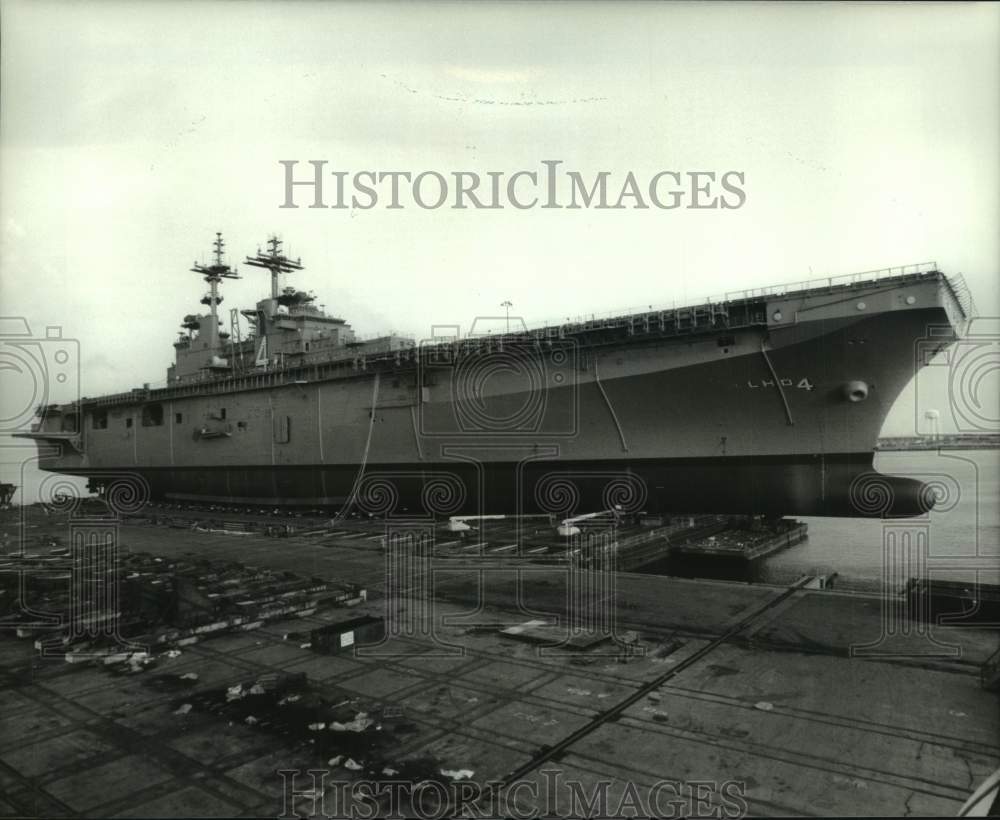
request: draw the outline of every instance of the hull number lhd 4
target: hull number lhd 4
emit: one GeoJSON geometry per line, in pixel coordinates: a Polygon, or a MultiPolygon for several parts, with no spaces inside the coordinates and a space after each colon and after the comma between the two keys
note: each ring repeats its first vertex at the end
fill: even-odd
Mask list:
{"type": "Polygon", "coordinates": [[[754,389],[772,387],[779,385],[783,387],[794,387],[808,391],[812,391],[814,387],[813,383],[806,377],[803,377],[796,384],[793,379],[786,378],[782,378],[776,381],[772,379],[763,379],[758,382],[751,380],[746,381],[747,387],[754,389]]]}

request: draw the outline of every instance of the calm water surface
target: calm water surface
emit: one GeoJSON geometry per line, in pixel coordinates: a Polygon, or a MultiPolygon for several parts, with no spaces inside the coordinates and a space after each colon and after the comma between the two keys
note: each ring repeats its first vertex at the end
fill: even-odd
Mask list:
{"type": "Polygon", "coordinates": [[[809,525],[809,540],[751,564],[728,564],[707,560],[659,565],[657,571],[696,576],[779,583],[791,582],[803,575],[839,573],[835,585],[840,588],[880,589],[883,576],[883,537],[891,527],[926,528],[929,544],[929,558],[925,576],[975,582],[978,573],[978,582],[1000,584],[1000,450],[953,450],[943,451],[884,452],[877,455],[875,465],[880,472],[908,476],[934,482],[948,489],[948,494],[925,519],[907,519],[885,524],[879,519],[800,518],[809,525]]]}

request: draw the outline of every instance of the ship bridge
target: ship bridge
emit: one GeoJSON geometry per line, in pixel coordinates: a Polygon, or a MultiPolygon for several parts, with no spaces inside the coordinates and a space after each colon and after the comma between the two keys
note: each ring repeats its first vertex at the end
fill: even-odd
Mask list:
{"type": "Polygon", "coordinates": [[[181,335],[175,343],[175,363],[167,369],[167,387],[204,382],[208,380],[292,369],[302,366],[356,356],[359,350],[366,354],[386,353],[414,347],[411,339],[391,334],[360,342],[346,319],[328,314],[324,305],[316,305],[316,295],[290,286],[280,287],[280,276],[304,270],[301,259],[291,259],[282,251],[282,242],[276,235],[269,238],[266,249],[258,248],[255,255],[246,257],[244,264],[269,271],[270,295],[256,303],[254,309],[230,310],[230,331],[221,330],[216,307],[223,301],[217,289],[223,279],[239,278],[234,269],[223,263],[223,242],[220,234],[216,235],[214,264],[210,266],[195,264],[191,270],[202,275],[212,288],[201,301],[210,307],[209,314],[189,314],[183,318],[181,335]],[[244,336],[240,321],[241,315],[249,326],[244,336]]]}

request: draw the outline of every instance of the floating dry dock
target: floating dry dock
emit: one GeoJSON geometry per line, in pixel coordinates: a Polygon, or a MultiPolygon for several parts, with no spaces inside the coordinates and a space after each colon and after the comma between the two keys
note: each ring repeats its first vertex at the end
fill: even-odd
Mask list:
{"type": "MultiPolygon", "coordinates": [[[[301,814],[334,812],[334,782],[395,778],[450,782],[521,781],[536,784],[540,806],[528,788],[519,791],[521,808],[579,814],[567,782],[588,790],[608,780],[610,811],[615,811],[629,782],[643,800],[658,781],[710,782],[700,797],[718,813],[733,805],[724,783],[735,783],[749,815],[951,815],[1000,762],[1000,718],[995,695],[982,688],[981,670],[997,649],[996,631],[962,626],[933,627],[894,618],[899,609],[872,595],[618,573],[608,592],[616,634],[641,651],[619,651],[616,641],[568,651],[507,638],[500,630],[535,618],[569,631],[565,601],[593,572],[566,564],[539,564],[492,549],[507,545],[488,534],[461,558],[428,552],[405,586],[390,580],[395,603],[387,607],[386,565],[394,540],[373,524],[346,523],[333,534],[291,535],[279,541],[258,531],[240,537],[164,526],[122,525],[119,534],[127,550],[175,561],[203,560],[319,579],[335,588],[351,583],[369,594],[348,612],[336,606],[267,621],[251,631],[224,631],[154,656],[134,672],[108,664],[39,660],[32,638],[0,637],[0,811],[11,815],[84,816],[279,815],[292,804],[301,814]],[[312,633],[360,617],[384,618],[392,638],[363,652],[325,652],[309,644],[312,633]],[[292,795],[278,770],[330,769],[325,790],[298,779],[292,795]]],[[[21,531],[33,550],[67,522],[50,516],[21,531]]],[[[0,516],[4,532],[16,540],[17,522],[0,516]]]]}
{"type": "Polygon", "coordinates": [[[792,520],[781,520],[768,524],[740,524],[704,537],[686,541],[671,548],[671,555],[702,557],[712,557],[732,560],[751,561],[767,556],[804,541],[808,536],[807,524],[792,520]]]}

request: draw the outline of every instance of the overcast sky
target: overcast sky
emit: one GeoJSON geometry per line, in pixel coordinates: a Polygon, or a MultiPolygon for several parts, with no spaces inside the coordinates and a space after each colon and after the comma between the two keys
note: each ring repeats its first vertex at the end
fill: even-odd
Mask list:
{"type": "MultiPolygon", "coordinates": [[[[276,231],[307,269],[291,279],[364,334],[394,330],[425,338],[432,324],[468,324],[477,315],[499,315],[504,299],[529,321],[701,298],[734,289],[930,260],[949,273],[963,272],[983,313],[998,315],[1000,5],[921,5],[513,3],[46,2],[2,2],[0,117],[0,302],[3,314],[27,317],[36,333],[53,324],[81,342],[82,393],[92,395],[163,381],[182,315],[197,311],[204,285],[189,269],[193,260],[207,258],[216,229],[238,260],[276,231]],[[541,160],[558,160],[587,177],[605,169],[619,182],[630,170],[647,178],[658,171],[743,171],[747,203],[737,210],[386,210],[283,210],[283,159],[326,159],[330,170],[541,171],[541,160]]],[[[267,290],[266,273],[245,267],[243,281],[224,284],[225,308],[249,306],[267,290]]],[[[912,433],[914,413],[910,396],[895,409],[885,432],[912,433]]]]}

